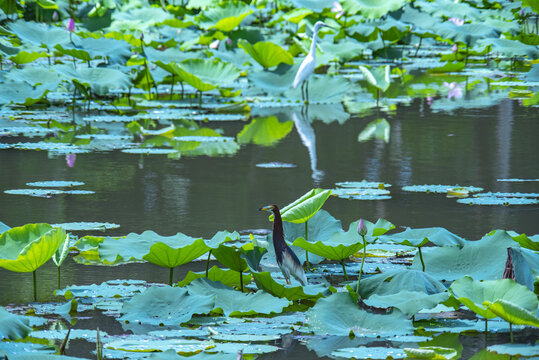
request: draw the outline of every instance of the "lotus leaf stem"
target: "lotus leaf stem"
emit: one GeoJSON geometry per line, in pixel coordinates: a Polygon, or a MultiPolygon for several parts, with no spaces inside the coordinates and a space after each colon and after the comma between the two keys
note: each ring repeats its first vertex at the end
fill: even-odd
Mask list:
{"type": "Polygon", "coordinates": [[[418,250],[422,266],[422,271],[425,272],[425,266],[422,255],[421,247],[418,247],[418,250]]]}
{"type": "MultiPolygon", "coordinates": [[[[309,261],[308,252],[309,251],[305,250],[306,258],[306,270],[308,271],[310,269],[310,265],[309,261]]],[[[308,241],[308,219],[305,223],[305,240],[308,241]]]]}
{"type": "Polygon", "coordinates": [[[510,329],[510,343],[512,344],[514,341],[513,333],[512,328],[512,324],[511,322],[509,323],[510,329]]]}
{"type": "Polygon", "coordinates": [[[415,53],[414,56],[415,57],[417,57],[418,53],[422,43],[422,37],[419,38],[419,43],[415,53]]]}
{"type": "Polygon", "coordinates": [[[242,294],[243,292],[243,276],[242,271],[238,272],[240,273],[240,287],[242,294]]]}
{"type": "Polygon", "coordinates": [[[344,260],[341,260],[341,264],[343,269],[345,280],[349,280],[348,279],[346,271],[344,260]]]}
{"type": "Polygon", "coordinates": [[[61,273],[60,266],[57,266],[57,288],[60,289],[61,287],[61,273]]]}
{"type": "Polygon", "coordinates": [[[37,287],[36,274],[36,270],[34,270],[33,273],[33,289],[34,301],[37,301],[37,287]]]}
{"type": "Polygon", "coordinates": [[[173,267],[171,267],[169,271],[169,285],[172,286],[173,280],[173,267]]]}
{"type": "Polygon", "coordinates": [[[206,265],[206,278],[208,278],[209,270],[209,266],[210,258],[212,253],[212,249],[209,250],[211,251],[209,251],[207,260],[206,265]]]}
{"type": "Polygon", "coordinates": [[[366,242],[365,237],[366,236],[362,235],[363,247],[363,256],[361,265],[358,277],[358,281],[356,291],[359,297],[359,287],[362,274],[362,271],[366,256],[366,242]]]}

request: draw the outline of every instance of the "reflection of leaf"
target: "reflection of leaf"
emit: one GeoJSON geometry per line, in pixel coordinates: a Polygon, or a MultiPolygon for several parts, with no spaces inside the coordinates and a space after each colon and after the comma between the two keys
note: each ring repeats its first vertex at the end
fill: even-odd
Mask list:
{"type": "Polygon", "coordinates": [[[258,42],[253,45],[242,39],[238,41],[238,46],[242,48],[247,53],[257,62],[264,67],[268,68],[276,66],[282,63],[293,65],[294,61],[292,55],[281,47],[271,42],[258,42]]]}
{"type": "Polygon", "coordinates": [[[371,122],[366,126],[364,130],[362,130],[358,136],[358,141],[361,142],[367,141],[373,138],[383,141],[387,143],[389,142],[390,134],[390,125],[386,120],[382,118],[382,119],[375,120],[371,122]]]}
{"type": "Polygon", "coordinates": [[[241,132],[238,135],[238,143],[250,143],[267,146],[272,145],[281,139],[287,136],[292,129],[294,125],[292,121],[281,123],[276,116],[269,116],[271,117],[259,118],[254,118],[250,124],[245,125],[241,132]]]}

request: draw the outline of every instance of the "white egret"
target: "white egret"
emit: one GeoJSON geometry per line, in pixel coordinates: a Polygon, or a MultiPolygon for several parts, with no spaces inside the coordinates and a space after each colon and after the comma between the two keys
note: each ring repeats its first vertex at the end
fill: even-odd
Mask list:
{"type": "Polygon", "coordinates": [[[322,27],[330,27],[323,22],[319,21],[314,24],[312,41],[309,53],[305,58],[301,64],[291,87],[296,88],[301,82],[302,100],[308,102],[308,79],[315,70],[316,62],[316,46],[318,38],[318,30],[322,27]]]}

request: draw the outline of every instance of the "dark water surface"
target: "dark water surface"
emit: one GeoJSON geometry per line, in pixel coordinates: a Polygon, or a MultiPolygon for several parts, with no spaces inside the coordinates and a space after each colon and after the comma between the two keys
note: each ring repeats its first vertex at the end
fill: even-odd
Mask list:
{"type": "MultiPolygon", "coordinates": [[[[65,156],[51,157],[44,151],[0,150],[0,220],[12,227],[35,222],[57,223],[83,221],[113,222],[122,227],[106,232],[108,236],[153,230],[162,235],[171,235],[178,232],[208,238],[220,230],[245,230],[271,227],[266,215],[256,211],[260,206],[273,203],[284,206],[314,187],[334,188],[335,182],[367,180],[389,183],[392,199],[381,201],[359,201],[330,198],[324,207],[347,228],[349,223],[361,217],[374,221],[381,216],[399,227],[408,226],[417,228],[440,226],[468,239],[478,239],[493,229],[513,230],[531,235],[539,232],[539,206],[472,206],[461,204],[443,195],[403,192],[401,186],[417,184],[473,185],[495,192],[539,192],[539,182],[498,182],[502,178],[539,178],[539,115],[537,109],[521,107],[515,100],[503,100],[498,106],[447,113],[432,113],[424,100],[416,100],[409,106],[399,105],[394,113],[385,116],[391,125],[391,136],[388,144],[375,140],[359,143],[356,138],[367,123],[379,117],[373,115],[350,119],[343,124],[315,121],[309,126],[296,126],[288,136],[272,147],[244,145],[236,155],[228,157],[200,157],[172,160],[163,155],[144,156],[115,152],[78,154],[73,168],[67,167],[65,156]],[[3,190],[25,188],[25,183],[46,180],[68,180],[85,182],[83,189],[96,191],[94,195],[60,196],[48,199],[4,194],[3,190]],[[264,169],[254,165],[273,161],[292,163],[298,167],[290,169],[264,169]]],[[[99,283],[111,279],[141,279],[153,282],[168,282],[168,270],[149,264],[134,264],[115,267],[100,267],[77,265],[69,257],[62,269],[62,285],[99,283]]],[[[0,304],[23,303],[32,300],[32,275],[0,270],[0,304]]],[[[50,300],[56,283],[56,267],[50,262],[37,271],[39,300],[50,300]]],[[[215,125],[228,136],[235,136],[243,128],[244,122],[222,122],[215,125]]],[[[194,264],[175,270],[175,281],[180,280],[189,269],[201,270],[202,264],[194,264]]],[[[280,121],[291,121],[281,115],[280,121]]]]}

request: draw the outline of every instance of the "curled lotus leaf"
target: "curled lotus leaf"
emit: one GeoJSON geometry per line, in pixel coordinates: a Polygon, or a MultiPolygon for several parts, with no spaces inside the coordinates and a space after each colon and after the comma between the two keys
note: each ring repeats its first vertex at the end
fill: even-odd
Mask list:
{"type": "Polygon", "coordinates": [[[160,242],[153,244],[147,254],[143,256],[143,259],[159,266],[171,268],[188,263],[196,259],[206,253],[211,249],[206,246],[204,239],[197,239],[190,243],[181,243],[174,245],[170,245],[160,242]]]}
{"type": "Polygon", "coordinates": [[[263,290],[274,296],[281,298],[285,298],[291,301],[301,300],[303,299],[315,301],[317,299],[329,295],[329,291],[324,285],[315,285],[307,284],[306,286],[302,286],[293,280],[293,285],[286,285],[284,281],[280,281],[276,280],[272,277],[270,272],[253,272],[253,276],[258,288],[263,290]]]}
{"type": "Polygon", "coordinates": [[[423,246],[430,242],[438,246],[456,246],[460,248],[467,242],[466,240],[444,228],[439,227],[418,229],[407,228],[404,232],[389,235],[385,235],[378,237],[378,240],[382,242],[393,242],[399,244],[418,247],[423,246]]]}
{"type": "MultiPolygon", "coordinates": [[[[288,205],[281,209],[281,216],[283,221],[295,223],[303,223],[313,216],[316,212],[317,213],[331,194],[331,190],[316,188],[306,193],[302,196],[288,205]]],[[[273,219],[272,215],[269,219],[273,219]]]]}
{"type": "Polygon", "coordinates": [[[539,318],[536,317],[533,312],[527,310],[511,302],[499,299],[493,302],[485,301],[483,304],[486,308],[511,324],[516,325],[523,325],[537,327],[539,328],[539,318]]]}
{"type": "Polygon", "coordinates": [[[67,235],[63,229],[59,228],[53,228],[50,224],[39,223],[37,224],[29,224],[19,227],[13,228],[5,232],[0,235],[0,266],[11,271],[20,272],[31,272],[36,270],[50,259],[65,240],[67,235]]]}
{"type": "Polygon", "coordinates": [[[253,45],[242,39],[238,42],[238,46],[240,47],[247,53],[257,62],[265,68],[270,68],[283,63],[290,65],[294,65],[294,60],[291,54],[280,46],[268,41],[262,42],[258,42],[253,45]]]}
{"type": "Polygon", "coordinates": [[[2,307],[0,307],[0,339],[9,339],[13,340],[17,339],[24,338],[33,330],[29,325],[29,321],[22,316],[13,314],[6,310],[2,307]]]}
{"type": "MultiPolygon", "coordinates": [[[[227,286],[231,287],[240,286],[239,277],[239,272],[230,269],[226,270],[221,269],[214,265],[211,269],[209,269],[207,278],[212,281],[218,281],[222,283],[227,286]]],[[[193,281],[199,278],[206,278],[206,272],[195,272],[189,271],[183,280],[179,282],[179,286],[183,287],[189,284],[193,281]]],[[[248,274],[243,274],[243,284],[248,284],[251,280],[251,276],[248,274]]]]}

